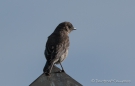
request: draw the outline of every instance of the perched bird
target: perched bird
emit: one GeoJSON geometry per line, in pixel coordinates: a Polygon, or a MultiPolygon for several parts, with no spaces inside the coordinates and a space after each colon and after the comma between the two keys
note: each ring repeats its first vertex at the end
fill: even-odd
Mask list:
{"type": "Polygon", "coordinates": [[[47,61],[46,62],[45,66],[43,70],[43,71],[46,75],[50,75],[52,69],[55,63],[56,64],[60,64],[62,68],[62,71],[60,72],[64,72],[64,70],[61,64],[61,63],[67,56],[70,42],[69,41],[69,36],[68,36],[71,31],[76,30],[70,22],[63,22],[59,24],[54,31],[48,38],[48,39],[46,43],[46,47],[44,53],[45,56],[47,61]]]}

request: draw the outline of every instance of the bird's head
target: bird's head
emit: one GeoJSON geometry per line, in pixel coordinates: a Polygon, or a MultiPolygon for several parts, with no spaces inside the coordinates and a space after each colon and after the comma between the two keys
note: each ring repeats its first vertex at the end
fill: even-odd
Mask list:
{"type": "Polygon", "coordinates": [[[60,23],[56,28],[55,31],[67,31],[65,32],[69,33],[74,30],[76,30],[76,28],[74,28],[72,24],[69,22],[64,22],[60,23]]]}

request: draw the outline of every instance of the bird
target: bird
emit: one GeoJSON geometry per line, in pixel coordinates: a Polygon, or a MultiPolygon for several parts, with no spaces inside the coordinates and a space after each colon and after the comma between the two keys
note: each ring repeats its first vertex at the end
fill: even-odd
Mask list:
{"type": "Polygon", "coordinates": [[[46,63],[44,67],[43,72],[48,76],[50,76],[52,69],[55,63],[56,64],[60,64],[61,68],[62,68],[61,72],[65,72],[61,63],[66,58],[68,54],[69,45],[70,45],[69,37],[69,33],[70,33],[74,30],[76,30],[76,28],[74,28],[74,26],[69,22],[65,21],[65,22],[60,23],[55,29],[53,33],[49,36],[48,37],[45,48],[44,54],[46,58],[46,63]]]}

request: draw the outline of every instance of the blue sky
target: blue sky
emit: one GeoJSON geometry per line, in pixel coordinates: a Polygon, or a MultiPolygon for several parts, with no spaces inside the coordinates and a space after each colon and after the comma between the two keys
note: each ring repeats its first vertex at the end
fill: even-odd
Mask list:
{"type": "Polygon", "coordinates": [[[62,63],[67,74],[68,74],[83,85],[86,86],[131,86],[135,85],[135,67],[134,69],[135,61],[135,26],[135,0],[66,0],[68,1],[60,0],[55,1],[53,0],[0,0],[0,86],[27,86],[37,78],[41,74],[46,61],[43,53],[45,48],[45,44],[48,36],[53,32],[56,26],[60,23],[64,21],[69,21],[78,29],[70,34],[70,47],[69,54],[65,61],[62,63]],[[102,83],[92,82],[93,78],[95,80],[116,80],[120,81],[125,80],[130,80],[130,83],[102,83]]]}

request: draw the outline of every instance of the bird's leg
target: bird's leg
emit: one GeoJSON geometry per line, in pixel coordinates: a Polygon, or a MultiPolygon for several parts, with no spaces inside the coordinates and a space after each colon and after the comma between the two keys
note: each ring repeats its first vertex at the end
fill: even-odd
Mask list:
{"type": "Polygon", "coordinates": [[[62,66],[61,62],[60,61],[60,65],[62,69],[61,72],[65,72],[62,66]]]}

